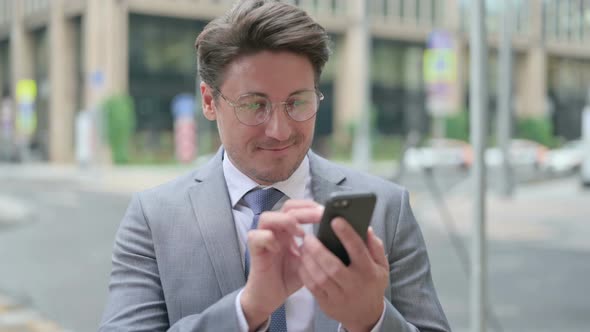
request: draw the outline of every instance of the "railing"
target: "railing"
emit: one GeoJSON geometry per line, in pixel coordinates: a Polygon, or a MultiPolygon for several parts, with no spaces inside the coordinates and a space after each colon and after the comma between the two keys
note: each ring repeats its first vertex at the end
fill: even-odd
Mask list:
{"type": "MultiPolygon", "coordinates": [[[[45,13],[49,11],[50,1],[48,0],[24,0],[24,8],[23,8],[25,16],[37,14],[41,13],[45,13]]],[[[23,0],[18,0],[21,1],[23,0]]]]}
{"type": "Polygon", "coordinates": [[[544,25],[544,33],[546,41],[553,41],[574,44],[581,44],[586,41],[590,40],[590,1],[580,0],[546,0],[543,13],[544,25]]]}
{"type": "Polygon", "coordinates": [[[0,26],[7,26],[11,23],[13,14],[13,7],[12,0],[0,0],[0,26]]]}
{"type": "Polygon", "coordinates": [[[369,9],[373,20],[380,22],[393,23],[391,24],[419,27],[424,28],[428,27],[441,26],[444,21],[444,9],[447,1],[433,0],[371,0],[369,9]]]}
{"type": "MultiPolygon", "coordinates": [[[[531,32],[531,2],[538,0],[511,0],[512,22],[513,26],[511,28],[515,36],[520,37],[527,37],[531,32]]],[[[491,35],[496,35],[501,33],[501,27],[503,23],[504,5],[504,1],[486,0],[486,25],[487,33],[491,35]]],[[[464,32],[469,31],[470,19],[470,5],[471,1],[461,1],[461,27],[464,32]]]]}

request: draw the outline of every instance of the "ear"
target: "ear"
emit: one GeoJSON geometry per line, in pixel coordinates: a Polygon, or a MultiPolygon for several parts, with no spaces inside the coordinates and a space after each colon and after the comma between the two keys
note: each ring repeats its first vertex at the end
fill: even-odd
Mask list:
{"type": "Polygon", "coordinates": [[[214,101],[213,89],[208,85],[204,82],[200,82],[200,87],[202,98],[202,108],[203,114],[208,120],[212,121],[216,120],[216,112],[215,108],[214,101]]]}

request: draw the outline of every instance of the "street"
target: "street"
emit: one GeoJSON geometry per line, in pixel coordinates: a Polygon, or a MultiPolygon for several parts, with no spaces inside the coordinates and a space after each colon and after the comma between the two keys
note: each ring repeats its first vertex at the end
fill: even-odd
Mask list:
{"type": "MultiPolygon", "coordinates": [[[[0,331],[70,331],[83,332],[96,330],[104,307],[110,268],[110,258],[115,232],[130,198],[130,191],[119,187],[115,190],[92,185],[75,177],[13,177],[4,172],[0,179],[0,198],[21,202],[32,210],[20,223],[0,223],[0,331]],[[51,328],[42,329],[11,317],[11,310],[2,309],[2,298],[8,298],[20,307],[34,310],[35,316],[54,323],[51,328]]],[[[590,288],[587,282],[590,276],[590,243],[587,239],[590,234],[590,191],[582,191],[576,177],[521,184],[512,200],[499,198],[492,190],[488,197],[489,279],[490,309],[497,318],[503,331],[527,332],[532,331],[587,331],[590,324],[590,302],[587,298],[590,288]]],[[[444,181],[445,203],[453,220],[445,220],[436,201],[415,176],[408,184],[416,217],[422,228],[429,250],[435,284],[443,307],[454,331],[467,331],[469,327],[469,283],[465,268],[448,233],[450,225],[466,249],[470,249],[469,235],[472,205],[468,185],[465,180],[457,180],[453,185],[444,181]]],[[[133,191],[147,185],[147,180],[144,185],[136,183],[133,191]]]]}

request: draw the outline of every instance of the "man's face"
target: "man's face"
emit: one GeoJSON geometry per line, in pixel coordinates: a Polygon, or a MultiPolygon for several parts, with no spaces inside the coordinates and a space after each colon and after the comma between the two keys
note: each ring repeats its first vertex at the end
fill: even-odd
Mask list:
{"type": "Polygon", "coordinates": [[[253,93],[266,95],[273,105],[273,109],[267,121],[257,126],[249,126],[241,123],[237,118],[231,105],[221,97],[213,99],[213,89],[204,83],[200,84],[203,97],[203,113],[208,120],[216,120],[222,144],[233,164],[241,171],[259,184],[266,185],[285,180],[292,175],[304,158],[312,142],[316,115],[305,121],[298,122],[290,118],[279,103],[288,100],[294,93],[304,90],[314,90],[314,73],[312,65],[307,57],[288,52],[277,52],[263,51],[255,54],[239,57],[228,65],[224,77],[224,82],[218,89],[230,102],[235,102],[241,96],[253,93]]]}

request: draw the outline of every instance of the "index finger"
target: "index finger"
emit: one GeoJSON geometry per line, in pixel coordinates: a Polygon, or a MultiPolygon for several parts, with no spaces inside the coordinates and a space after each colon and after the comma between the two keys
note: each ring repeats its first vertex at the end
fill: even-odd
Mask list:
{"type": "Polygon", "coordinates": [[[281,208],[282,213],[283,212],[287,212],[294,209],[305,208],[321,207],[321,205],[311,200],[307,199],[290,199],[286,201],[285,202],[281,208]]]}

